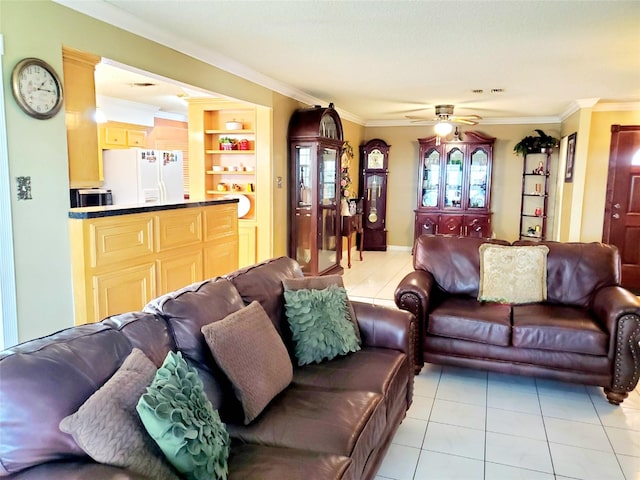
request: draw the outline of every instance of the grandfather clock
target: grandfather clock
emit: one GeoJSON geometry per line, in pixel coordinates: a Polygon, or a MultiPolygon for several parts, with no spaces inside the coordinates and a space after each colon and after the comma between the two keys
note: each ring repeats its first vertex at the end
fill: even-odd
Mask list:
{"type": "Polygon", "coordinates": [[[360,196],[363,200],[363,250],[386,251],[387,247],[386,213],[387,195],[388,157],[390,146],[380,139],[373,139],[360,146],[360,164],[362,175],[359,185],[360,196]]]}

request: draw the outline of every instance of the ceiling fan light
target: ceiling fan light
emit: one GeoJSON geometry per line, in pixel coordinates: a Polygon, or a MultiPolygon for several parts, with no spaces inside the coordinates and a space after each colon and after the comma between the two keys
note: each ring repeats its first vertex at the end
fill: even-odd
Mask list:
{"type": "Polygon", "coordinates": [[[436,123],[434,127],[434,130],[436,134],[440,137],[444,137],[452,133],[453,129],[453,125],[449,122],[445,121],[441,121],[437,123],[436,123]]]}

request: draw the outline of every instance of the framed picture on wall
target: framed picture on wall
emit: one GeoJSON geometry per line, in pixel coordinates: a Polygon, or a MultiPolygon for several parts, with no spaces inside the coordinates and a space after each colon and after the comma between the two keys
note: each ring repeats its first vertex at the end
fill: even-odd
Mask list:
{"type": "Polygon", "coordinates": [[[577,131],[568,136],[567,145],[566,170],[565,168],[565,182],[572,182],[573,178],[573,175],[575,156],[576,141],[577,135],[577,131]]]}

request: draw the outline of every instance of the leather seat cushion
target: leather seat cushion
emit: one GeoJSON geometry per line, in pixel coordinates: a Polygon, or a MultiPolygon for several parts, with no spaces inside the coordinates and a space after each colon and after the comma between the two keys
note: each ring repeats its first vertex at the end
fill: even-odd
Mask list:
{"type": "Polygon", "coordinates": [[[545,304],[533,304],[535,305],[513,306],[513,346],[518,347],[570,352],[597,355],[608,355],[609,336],[587,310],[580,308],[560,306],[545,304]]]}
{"type": "Polygon", "coordinates": [[[276,447],[297,449],[320,453],[326,453],[350,457],[354,463],[353,467],[357,478],[361,475],[370,454],[382,441],[386,426],[386,410],[382,395],[373,392],[353,391],[327,391],[290,386],[273,400],[262,413],[250,425],[227,424],[227,428],[232,439],[245,443],[276,447]]]}
{"type": "MultiPolygon", "coordinates": [[[[309,388],[318,388],[324,390],[347,390],[376,392],[384,395],[388,393],[390,386],[398,376],[399,372],[403,366],[406,355],[394,350],[378,348],[365,347],[356,354],[337,357],[331,361],[318,364],[312,364],[295,368],[292,384],[309,388]]],[[[403,382],[406,387],[406,374],[403,382]]]]}
{"type": "Polygon", "coordinates": [[[506,305],[490,303],[480,303],[475,298],[457,297],[448,297],[430,313],[427,328],[429,334],[438,336],[468,340],[488,344],[504,346],[510,345],[511,330],[510,313],[510,306],[506,305]]]}
{"type": "Polygon", "coordinates": [[[253,480],[257,479],[266,480],[302,479],[327,478],[344,480],[354,478],[351,472],[352,461],[346,456],[256,445],[244,444],[239,443],[233,444],[228,462],[229,468],[229,478],[236,480],[253,480]]]}
{"type": "Polygon", "coordinates": [[[394,418],[408,408],[407,399],[407,372],[409,368],[407,356],[397,351],[381,348],[365,347],[356,354],[338,357],[330,361],[294,368],[293,385],[324,390],[349,390],[374,392],[382,394],[385,400],[387,412],[387,418],[394,418]]]}

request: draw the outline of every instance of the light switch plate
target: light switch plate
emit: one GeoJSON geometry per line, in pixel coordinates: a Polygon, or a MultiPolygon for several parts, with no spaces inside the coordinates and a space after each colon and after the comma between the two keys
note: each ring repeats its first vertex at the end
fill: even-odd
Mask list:
{"type": "Polygon", "coordinates": [[[31,180],[31,176],[20,176],[16,177],[17,187],[17,200],[28,200],[32,199],[31,180]]]}

